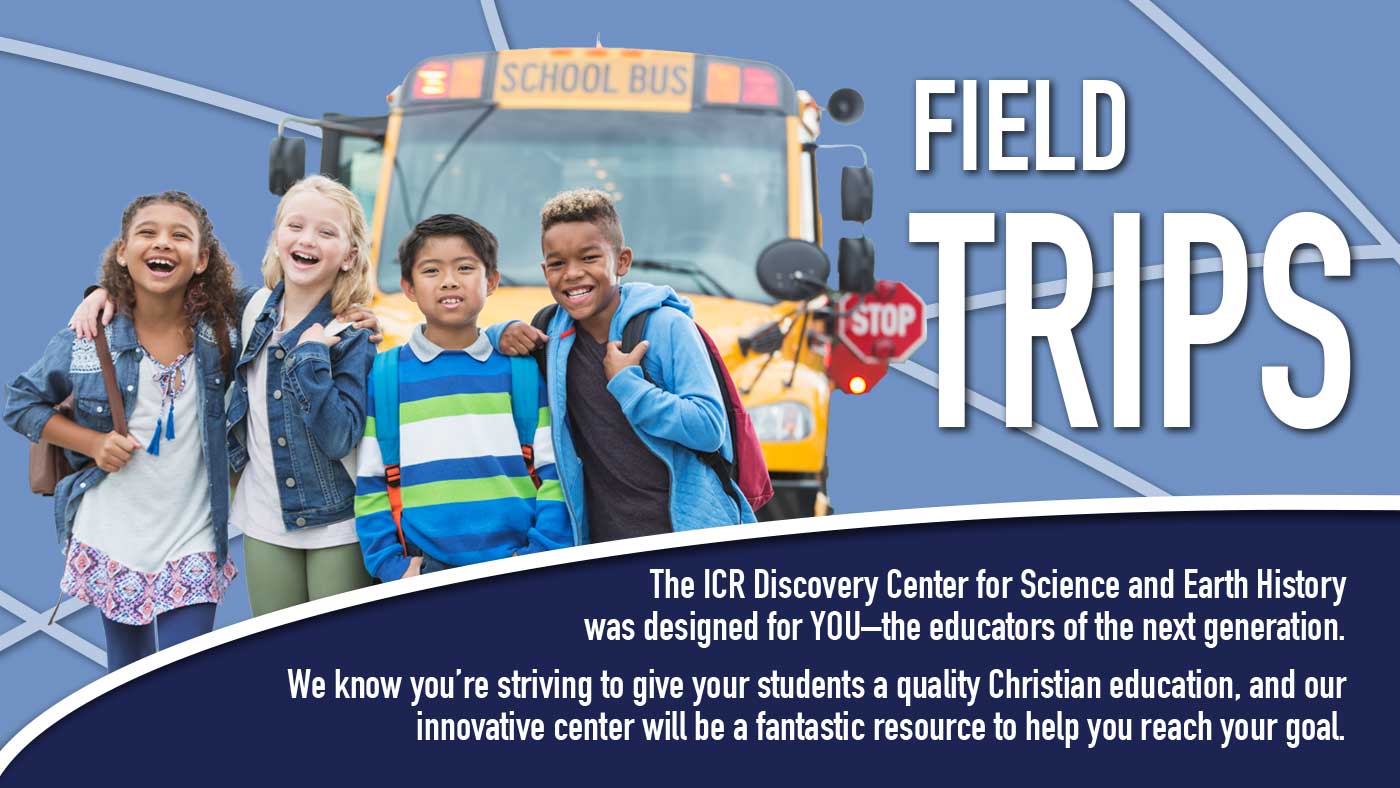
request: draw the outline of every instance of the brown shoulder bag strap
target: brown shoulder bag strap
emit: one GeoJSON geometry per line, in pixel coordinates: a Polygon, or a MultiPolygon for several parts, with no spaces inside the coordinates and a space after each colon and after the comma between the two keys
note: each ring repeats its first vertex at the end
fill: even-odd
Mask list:
{"type": "MultiPolygon", "coordinates": [[[[114,363],[104,331],[99,330],[93,338],[96,347],[109,405],[113,420],[114,430],[123,435],[129,434],[124,406],[116,376],[114,363]]],[[[63,595],[61,590],[52,612],[48,624],[54,625],[63,595]]],[[[72,540],[70,534],[69,542],[65,547],[65,563],[72,540]]]]}
{"type": "Polygon", "coordinates": [[[113,420],[114,430],[120,434],[125,435],[129,434],[123,402],[115,371],[113,360],[104,331],[99,330],[94,337],[109,405],[113,420]]]}

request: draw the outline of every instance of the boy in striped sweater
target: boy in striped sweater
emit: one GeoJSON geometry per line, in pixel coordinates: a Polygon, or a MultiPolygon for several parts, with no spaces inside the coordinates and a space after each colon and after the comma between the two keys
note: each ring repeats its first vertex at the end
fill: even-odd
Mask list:
{"type": "Polygon", "coordinates": [[[400,522],[396,523],[391,511],[389,486],[376,432],[375,371],[370,377],[369,417],[360,450],[355,506],[357,528],[368,571],[386,582],[429,571],[571,545],[573,536],[555,468],[547,396],[541,379],[538,396],[539,416],[533,444],[534,479],[530,472],[511,411],[511,360],[494,351],[476,324],[485,299],[498,286],[497,241],[490,231],[466,217],[442,213],[420,222],[402,241],[399,251],[403,292],[422,310],[426,320],[403,346],[385,352],[398,353],[400,522]]]}

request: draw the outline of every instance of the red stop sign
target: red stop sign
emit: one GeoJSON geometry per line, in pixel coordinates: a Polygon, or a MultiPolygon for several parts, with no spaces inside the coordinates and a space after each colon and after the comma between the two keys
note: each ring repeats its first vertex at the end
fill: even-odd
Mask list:
{"type": "Polygon", "coordinates": [[[927,338],[923,299],[901,281],[880,280],[873,292],[862,294],[846,293],[837,302],[838,313],[837,332],[840,339],[863,362],[906,361],[927,338]]]}

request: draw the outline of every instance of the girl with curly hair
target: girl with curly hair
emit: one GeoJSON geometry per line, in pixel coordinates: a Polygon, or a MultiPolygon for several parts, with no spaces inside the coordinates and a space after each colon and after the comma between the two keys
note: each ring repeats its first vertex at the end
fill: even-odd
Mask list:
{"type": "Polygon", "coordinates": [[[155,652],[166,647],[212,630],[215,609],[237,572],[228,557],[229,464],[225,436],[224,398],[239,345],[233,271],[203,206],[182,192],[171,191],[137,198],[122,213],[120,234],[103,255],[102,284],[120,311],[105,331],[130,433],[115,432],[95,343],[66,328],[51,340],[41,359],[9,385],[5,421],[32,441],[43,439],[67,449],[75,471],[60,482],[55,492],[55,523],[66,554],[62,590],[95,606],[103,615],[110,671],[155,652]],[[76,402],[72,419],[59,413],[53,407],[71,394],[76,402]]]}

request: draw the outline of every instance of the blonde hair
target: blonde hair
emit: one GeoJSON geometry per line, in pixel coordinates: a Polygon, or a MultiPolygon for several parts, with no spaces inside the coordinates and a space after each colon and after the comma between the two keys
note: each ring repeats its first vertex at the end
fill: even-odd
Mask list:
{"type": "Polygon", "coordinates": [[[594,224],[606,235],[616,251],[620,251],[625,244],[619,218],[613,203],[606,193],[596,189],[574,189],[558,193],[545,203],[541,212],[541,235],[557,224],[571,222],[585,222],[594,224]]]}
{"type": "Polygon", "coordinates": [[[332,311],[338,315],[343,314],[353,305],[368,303],[373,294],[370,270],[369,244],[367,223],[362,206],[350,190],[332,179],[321,175],[310,175],[297,182],[284,194],[276,210],[273,227],[261,266],[264,283],[269,288],[275,288],[283,279],[281,260],[276,247],[277,230],[281,226],[288,202],[300,193],[313,192],[334,202],[344,209],[348,220],[344,229],[354,250],[350,270],[338,272],[332,291],[332,311]]]}

